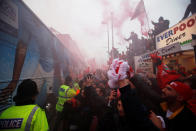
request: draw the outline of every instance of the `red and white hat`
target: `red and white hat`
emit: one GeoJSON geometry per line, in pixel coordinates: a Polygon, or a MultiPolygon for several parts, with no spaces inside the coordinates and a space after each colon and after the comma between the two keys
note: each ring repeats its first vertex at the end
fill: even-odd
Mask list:
{"type": "Polygon", "coordinates": [[[175,81],[176,82],[171,82],[169,85],[180,95],[183,97],[185,101],[189,100],[192,96],[192,89],[187,85],[181,82],[175,81]]]}

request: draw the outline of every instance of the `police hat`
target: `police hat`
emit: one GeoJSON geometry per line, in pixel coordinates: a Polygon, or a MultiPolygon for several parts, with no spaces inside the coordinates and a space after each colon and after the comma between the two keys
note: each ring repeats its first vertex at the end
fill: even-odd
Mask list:
{"type": "Polygon", "coordinates": [[[17,93],[15,97],[14,96],[14,100],[15,102],[28,100],[31,99],[32,99],[32,97],[37,95],[38,94],[38,90],[36,82],[34,82],[34,81],[30,79],[25,79],[27,80],[23,80],[21,84],[19,85],[17,89],[17,93]]]}

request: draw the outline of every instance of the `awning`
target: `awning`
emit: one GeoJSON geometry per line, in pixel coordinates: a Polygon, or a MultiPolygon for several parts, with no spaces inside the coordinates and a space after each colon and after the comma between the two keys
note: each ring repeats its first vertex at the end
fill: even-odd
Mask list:
{"type": "Polygon", "coordinates": [[[179,43],[176,43],[172,44],[168,46],[161,48],[157,50],[156,50],[146,53],[145,54],[140,56],[142,58],[139,58],[143,61],[146,60],[151,59],[150,54],[156,53],[160,56],[164,56],[175,53],[182,51],[182,49],[179,43]]]}

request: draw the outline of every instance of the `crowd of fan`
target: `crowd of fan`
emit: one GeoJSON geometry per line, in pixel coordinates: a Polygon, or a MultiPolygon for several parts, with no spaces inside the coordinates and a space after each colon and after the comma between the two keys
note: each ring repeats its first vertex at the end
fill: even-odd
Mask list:
{"type": "MultiPolygon", "coordinates": [[[[61,121],[57,121],[63,126],[59,126],[54,130],[58,130],[75,131],[116,131],[139,130],[151,131],[166,130],[170,131],[187,130],[195,130],[196,128],[194,124],[196,121],[196,87],[195,82],[196,78],[196,74],[192,74],[186,77],[177,74],[181,77],[168,77],[167,83],[164,83],[164,87],[160,87],[158,79],[159,76],[156,76],[152,74],[146,74],[136,73],[135,72],[133,76],[129,76],[122,80],[117,81],[117,88],[113,89],[108,85],[108,79],[106,71],[99,70],[95,73],[91,73],[84,75],[83,79],[74,81],[79,83],[80,89],[80,93],[74,97],[70,100],[65,102],[63,111],[61,113],[61,121]]],[[[171,74],[166,74],[172,76],[172,72],[171,74]]]]}

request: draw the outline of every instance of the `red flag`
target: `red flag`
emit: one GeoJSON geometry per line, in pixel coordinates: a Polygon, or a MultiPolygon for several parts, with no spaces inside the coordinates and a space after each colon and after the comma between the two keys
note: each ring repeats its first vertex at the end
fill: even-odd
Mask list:
{"type": "Polygon", "coordinates": [[[131,19],[132,20],[144,13],[145,13],[144,3],[143,0],[141,0],[136,7],[135,11],[132,16],[131,19]]]}
{"type": "Polygon", "coordinates": [[[150,55],[153,63],[155,64],[155,63],[157,64],[158,63],[160,64],[156,67],[158,68],[157,75],[157,80],[158,84],[161,89],[165,87],[166,85],[172,81],[179,79],[182,76],[176,72],[177,71],[171,70],[162,62],[162,57],[157,55],[157,53],[155,53],[150,55]]]}
{"type": "Polygon", "coordinates": [[[132,20],[136,18],[138,19],[141,25],[141,29],[142,35],[147,36],[148,36],[148,29],[149,31],[148,26],[148,22],[147,15],[145,9],[143,0],[141,0],[136,7],[135,11],[132,16],[131,19],[132,20]]]}

